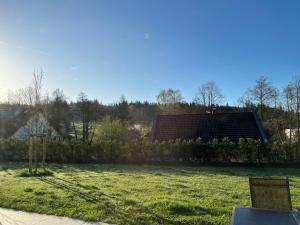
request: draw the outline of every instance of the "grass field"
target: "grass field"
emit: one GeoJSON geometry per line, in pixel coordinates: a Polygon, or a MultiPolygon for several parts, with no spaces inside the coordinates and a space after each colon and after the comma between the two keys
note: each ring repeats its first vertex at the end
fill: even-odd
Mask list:
{"type": "Polygon", "coordinates": [[[0,175],[0,206],[28,211],[65,216],[87,220],[94,220],[118,224],[211,224],[217,225],[222,224],[229,225],[232,207],[236,205],[250,206],[250,200],[248,186],[248,176],[290,176],[291,191],[294,208],[300,208],[300,169],[290,168],[211,167],[149,166],[78,164],[67,165],[63,164],[51,164],[50,169],[54,172],[53,176],[43,177],[23,177],[19,175],[24,173],[24,165],[16,163],[0,163],[1,168],[0,175]]]}

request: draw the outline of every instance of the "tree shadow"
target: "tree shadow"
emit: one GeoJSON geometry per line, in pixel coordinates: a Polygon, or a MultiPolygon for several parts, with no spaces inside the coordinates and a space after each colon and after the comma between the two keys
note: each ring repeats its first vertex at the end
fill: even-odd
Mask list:
{"type": "Polygon", "coordinates": [[[60,165],[56,164],[52,164],[51,169],[58,172],[94,172],[98,173],[109,172],[113,172],[121,174],[148,174],[160,176],[171,176],[176,175],[189,177],[194,176],[204,175],[209,176],[219,175],[239,177],[256,176],[300,176],[300,170],[298,167],[272,166],[243,165],[228,165],[224,164],[212,165],[204,165],[192,166],[176,165],[172,166],[168,165],[143,165],[109,164],[66,164],[60,165]]]}
{"type": "MultiPolygon", "coordinates": [[[[67,191],[83,199],[88,202],[96,204],[101,203],[102,204],[104,199],[98,196],[104,196],[107,203],[115,209],[122,217],[122,221],[123,221],[129,224],[135,224],[134,217],[128,212],[123,210],[114,203],[113,200],[117,201],[122,202],[122,199],[115,196],[111,196],[104,193],[99,190],[99,188],[91,187],[87,185],[80,184],[79,182],[72,182],[68,180],[56,177],[38,177],[39,180],[48,184],[67,191]],[[93,193],[92,195],[91,190],[93,193]]],[[[134,204],[136,208],[144,212],[149,214],[154,217],[159,224],[182,224],[177,221],[172,220],[165,217],[154,212],[140,203],[134,200],[134,204]]]]}
{"type": "MultiPolygon", "coordinates": [[[[77,183],[73,183],[69,181],[59,178],[55,177],[49,178],[51,177],[38,177],[39,180],[46,183],[61,189],[63,189],[75,195],[80,197],[89,202],[96,203],[99,201],[99,198],[92,195],[81,190],[77,183]]],[[[102,196],[111,197],[103,193],[98,191],[98,196],[102,196]]]]}

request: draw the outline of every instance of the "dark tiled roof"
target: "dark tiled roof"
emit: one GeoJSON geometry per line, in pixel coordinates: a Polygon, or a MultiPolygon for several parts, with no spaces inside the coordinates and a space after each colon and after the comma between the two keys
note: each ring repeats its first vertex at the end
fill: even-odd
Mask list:
{"type": "Polygon", "coordinates": [[[160,141],[167,140],[183,139],[188,140],[194,140],[200,137],[205,141],[209,141],[215,138],[220,139],[227,137],[232,141],[236,141],[240,138],[266,139],[260,122],[256,115],[252,112],[235,112],[233,113],[198,114],[188,114],[166,115],[158,115],[154,121],[152,133],[152,140],[156,140],[160,141]]]}

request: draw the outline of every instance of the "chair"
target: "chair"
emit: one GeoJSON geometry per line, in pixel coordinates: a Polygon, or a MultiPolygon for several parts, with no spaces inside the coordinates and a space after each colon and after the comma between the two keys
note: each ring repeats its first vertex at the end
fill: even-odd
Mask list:
{"type": "Polygon", "coordinates": [[[289,184],[289,180],[287,179],[259,178],[253,178],[249,177],[249,181],[251,197],[252,207],[257,208],[261,208],[279,210],[292,210],[292,206],[290,194],[289,184]]]}

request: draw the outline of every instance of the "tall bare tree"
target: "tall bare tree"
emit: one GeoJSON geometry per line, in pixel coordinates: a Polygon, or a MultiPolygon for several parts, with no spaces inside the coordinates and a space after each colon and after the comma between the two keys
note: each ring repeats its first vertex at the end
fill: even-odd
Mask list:
{"type": "MultiPolygon", "coordinates": [[[[30,137],[29,160],[29,172],[32,173],[33,165],[34,162],[35,173],[37,172],[38,164],[38,149],[36,145],[39,138],[44,139],[46,134],[43,132],[46,132],[46,128],[49,127],[47,121],[42,120],[40,115],[44,115],[46,110],[45,109],[45,103],[42,98],[42,88],[44,76],[44,72],[42,70],[38,71],[34,71],[33,75],[33,79],[31,85],[24,90],[24,100],[28,105],[31,113],[33,117],[33,119],[29,121],[31,123],[29,124],[31,139],[30,137]]],[[[43,141],[43,166],[45,165],[46,153],[45,149],[44,140],[43,141]]]]}
{"type": "Polygon", "coordinates": [[[265,106],[271,104],[269,103],[273,100],[274,94],[274,88],[268,78],[264,76],[261,76],[256,82],[255,86],[251,89],[249,89],[249,93],[253,101],[256,102],[259,108],[259,112],[262,120],[264,119],[264,110],[265,106]]]}
{"type": "Polygon", "coordinates": [[[287,113],[287,117],[289,130],[289,141],[291,144],[292,134],[292,130],[293,112],[293,108],[295,100],[295,97],[293,84],[290,83],[285,87],[283,91],[283,95],[285,102],[285,108],[287,113]]]}
{"type": "Polygon", "coordinates": [[[174,90],[170,88],[168,89],[162,89],[156,97],[158,103],[160,107],[160,110],[165,113],[175,113],[181,110],[180,103],[182,103],[183,99],[182,95],[180,91],[181,90],[174,90]]]}
{"type": "Polygon", "coordinates": [[[238,102],[240,106],[244,108],[247,112],[249,110],[253,110],[257,107],[256,106],[252,101],[252,99],[248,90],[243,96],[238,98],[238,102]]]}
{"type": "Polygon", "coordinates": [[[210,110],[214,106],[221,103],[224,98],[219,87],[218,86],[214,81],[210,81],[210,82],[203,84],[199,87],[194,99],[194,102],[199,103],[197,104],[203,105],[209,108],[210,110]]]}
{"type": "Polygon", "coordinates": [[[295,108],[297,116],[297,139],[298,145],[300,142],[300,75],[297,75],[293,77],[293,85],[295,97],[295,108]]]}
{"type": "MultiPolygon", "coordinates": [[[[43,71],[35,71],[33,74],[33,80],[32,84],[34,96],[34,104],[33,111],[35,119],[35,121],[34,138],[37,139],[37,137],[39,134],[39,113],[41,109],[41,105],[42,87],[42,83],[44,75],[43,71]]],[[[33,148],[34,152],[34,158],[35,170],[35,174],[37,171],[38,163],[37,154],[38,154],[36,146],[33,148]]],[[[34,141],[37,142],[37,140],[34,141]]]]}
{"type": "Polygon", "coordinates": [[[156,98],[157,98],[157,102],[160,104],[174,104],[179,103],[183,101],[183,98],[181,93],[180,90],[174,90],[170,88],[168,89],[162,89],[159,93],[156,98]]]}
{"type": "Polygon", "coordinates": [[[273,94],[273,99],[274,107],[275,109],[280,106],[280,93],[279,89],[275,88],[274,87],[273,94]]]}
{"type": "Polygon", "coordinates": [[[6,102],[8,105],[12,103],[13,99],[13,91],[11,90],[7,90],[6,93],[6,102]]]}

